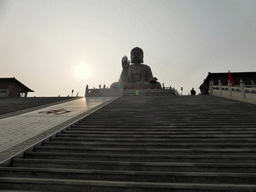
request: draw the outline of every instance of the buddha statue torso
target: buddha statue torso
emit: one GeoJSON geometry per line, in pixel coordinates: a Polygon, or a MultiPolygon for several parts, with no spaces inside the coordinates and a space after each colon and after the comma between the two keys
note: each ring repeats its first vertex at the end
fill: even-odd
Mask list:
{"type": "Polygon", "coordinates": [[[142,66],[132,65],[131,67],[130,65],[131,75],[131,81],[132,83],[139,82],[142,80],[142,66]]]}

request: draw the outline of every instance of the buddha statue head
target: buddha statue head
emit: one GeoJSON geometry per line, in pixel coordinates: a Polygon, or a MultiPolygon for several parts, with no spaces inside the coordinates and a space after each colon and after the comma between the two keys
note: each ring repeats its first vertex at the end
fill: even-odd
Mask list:
{"type": "Polygon", "coordinates": [[[143,63],[143,50],[140,48],[138,47],[136,47],[132,49],[131,52],[131,63],[143,63]]]}

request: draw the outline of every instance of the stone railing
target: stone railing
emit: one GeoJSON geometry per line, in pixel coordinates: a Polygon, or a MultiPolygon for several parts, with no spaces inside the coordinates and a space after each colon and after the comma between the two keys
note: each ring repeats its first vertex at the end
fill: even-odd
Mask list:
{"type": "Polygon", "coordinates": [[[158,88],[152,89],[125,89],[123,90],[123,94],[124,96],[135,95],[140,96],[138,95],[145,96],[168,96],[175,95],[175,89],[171,88],[169,88],[165,87],[167,88],[157,89],[158,88]]]}
{"type": "Polygon", "coordinates": [[[85,96],[86,97],[115,97],[122,96],[123,94],[123,90],[122,88],[114,89],[102,88],[104,89],[88,89],[88,87],[86,87],[85,96]]]}
{"type": "Polygon", "coordinates": [[[119,86],[121,87],[114,89],[110,89],[106,88],[100,89],[92,88],[94,89],[89,89],[87,85],[85,92],[85,97],[114,97],[134,95],[139,95],[144,96],[142,95],[149,96],[163,96],[176,95],[175,89],[170,87],[166,87],[162,89],[123,89],[122,85],[119,86]]]}
{"type": "Polygon", "coordinates": [[[240,101],[245,102],[256,104],[256,87],[253,81],[251,85],[245,85],[242,79],[240,81],[240,85],[232,87],[230,80],[228,80],[228,86],[223,86],[221,81],[219,79],[218,84],[219,85],[213,85],[211,81],[210,83],[210,94],[216,96],[223,97],[240,101]]]}

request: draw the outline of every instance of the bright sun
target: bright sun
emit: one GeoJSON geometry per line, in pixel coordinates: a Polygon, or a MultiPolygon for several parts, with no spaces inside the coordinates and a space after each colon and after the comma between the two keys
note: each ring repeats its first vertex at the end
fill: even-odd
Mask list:
{"type": "Polygon", "coordinates": [[[86,79],[92,75],[92,68],[89,64],[85,64],[84,62],[77,64],[74,69],[75,74],[78,78],[82,79],[86,79]]]}

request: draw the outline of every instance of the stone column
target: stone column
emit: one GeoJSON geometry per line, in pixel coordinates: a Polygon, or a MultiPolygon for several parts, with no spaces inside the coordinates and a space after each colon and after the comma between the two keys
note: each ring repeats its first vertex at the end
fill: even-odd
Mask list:
{"type": "Polygon", "coordinates": [[[210,93],[209,94],[213,93],[212,92],[213,81],[211,81],[209,82],[210,88],[210,93]]]}
{"type": "Polygon", "coordinates": [[[88,85],[86,85],[85,93],[85,97],[88,96],[89,88],[88,90],[88,85]]]}
{"type": "Polygon", "coordinates": [[[246,98],[245,95],[245,85],[242,79],[240,79],[240,85],[242,93],[244,100],[246,98]]]}
{"type": "Polygon", "coordinates": [[[256,87],[253,80],[251,80],[251,84],[252,88],[255,88],[256,87]]]}
{"type": "Polygon", "coordinates": [[[230,97],[232,97],[232,84],[230,80],[228,80],[228,86],[230,97]]]}
{"type": "Polygon", "coordinates": [[[222,94],[222,85],[221,80],[218,80],[219,92],[221,96],[222,94]]]}
{"type": "Polygon", "coordinates": [[[123,96],[123,84],[121,82],[120,91],[120,95],[123,96]]]}

